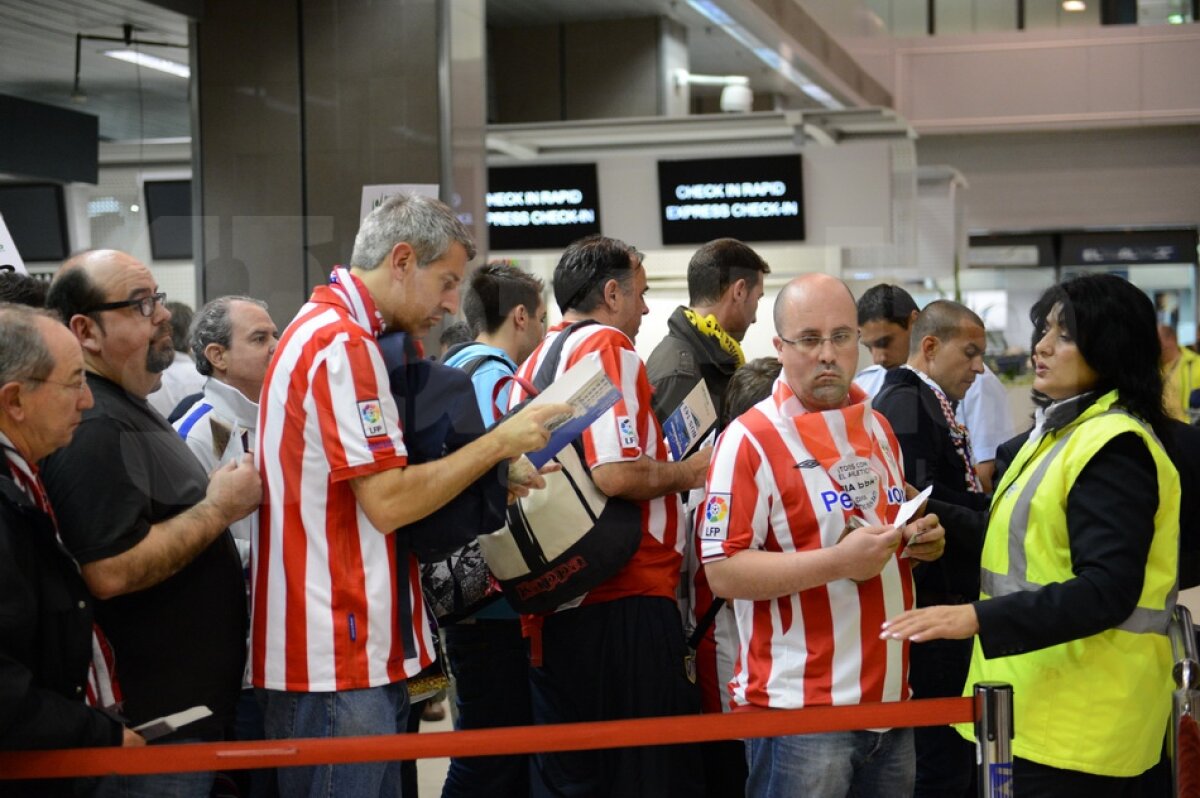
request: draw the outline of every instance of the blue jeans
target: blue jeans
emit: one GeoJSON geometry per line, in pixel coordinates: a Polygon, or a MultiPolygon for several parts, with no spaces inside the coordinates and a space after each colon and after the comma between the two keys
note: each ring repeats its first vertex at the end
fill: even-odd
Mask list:
{"type": "MultiPolygon", "coordinates": [[[[168,773],[134,776],[115,776],[105,777],[96,782],[94,789],[90,794],[91,798],[209,798],[214,782],[215,773],[211,771],[196,772],[168,773]]],[[[173,743],[193,743],[205,741],[195,738],[177,740],[154,747],[164,748],[173,743]]]]}
{"type": "MultiPolygon", "coordinates": [[[[441,631],[455,682],[459,729],[477,729],[528,725],[532,723],[528,654],[519,619],[506,620],[482,620],[445,626],[441,631]]],[[[529,792],[529,757],[525,755],[484,757],[458,757],[451,759],[441,798],[470,798],[486,795],[502,798],[509,796],[526,797],[529,792]]]]}
{"type": "MultiPolygon", "coordinates": [[[[267,739],[310,738],[326,738],[403,733],[406,729],[409,704],[406,683],[400,682],[380,687],[322,693],[305,693],[259,689],[258,696],[263,709],[267,739]]],[[[400,794],[400,761],[281,768],[277,771],[279,795],[291,798],[398,798],[400,794]]]]}
{"type": "Polygon", "coordinates": [[[915,760],[912,729],[904,728],[884,732],[858,731],[748,739],[746,745],[749,774],[746,790],[747,798],[836,798],[847,796],[910,798],[914,784],[915,760]]]}

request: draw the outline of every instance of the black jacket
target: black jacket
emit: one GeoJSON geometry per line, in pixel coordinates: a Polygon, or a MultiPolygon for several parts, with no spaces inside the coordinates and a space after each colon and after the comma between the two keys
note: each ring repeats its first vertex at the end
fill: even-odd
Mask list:
{"type": "MultiPolygon", "coordinates": [[[[83,704],[92,647],[93,601],[72,559],[58,543],[50,519],[34,506],[14,483],[6,466],[0,463],[0,750],[45,749],[121,745],[123,731],[120,722],[83,704]]],[[[68,786],[62,782],[37,784],[0,781],[0,795],[53,795],[58,787],[69,793],[68,786]]]]}
{"type": "Polygon", "coordinates": [[[647,376],[654,389],[652,404],[654,413],[661,424],[676,409],[702,378],[705,382],[720,420],[724,393],[731,377],[738,367],[737,359],[720,347],[714,338],[700,334],[688,320],[681,305],[668,318],[668,333],[656,347],[646,362],[647,376]]]}
{"type": "MultiPolygon", "coordinates": [[[[887,418],[901,446],[906,480],[917,488],[933,487],[931,498],[976,512],[985,511],[989,505],[987,496],[966,490],[965,462],[953,445],[949,426],[936,395],[911,369],[897,368],[888,372],[882,389],[872,401],[872,406],[887,418]]],[[[982,530],[977,524],[953,525],[942,520],[947,532],[947,545],[942,558],[914,569],[918,605],[923,606],[946,603],[960,603],[977,599],[979,590],[979,565],[983,539],[982,530]]]]}

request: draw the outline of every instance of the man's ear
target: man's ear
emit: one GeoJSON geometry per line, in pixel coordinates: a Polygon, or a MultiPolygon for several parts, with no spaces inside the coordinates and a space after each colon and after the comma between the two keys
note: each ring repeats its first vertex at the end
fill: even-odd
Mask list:
{"type": "Polygon", "coordinates": [[[14,381],[0,386],[0,414],[12,417],[16,421],[20,422],[25,420],[25,409],[22,400],[22,386],[20,382],[14,381]]]}
{"type": "Polygon", "coordinates": [[[620,300],[619,296],[622,292],[622,288],[620,283],[616,278],[611,278],[605,284],[603,290],[603,296],[605,305],[610,311],[614,312],[618,309],[620,300]]]}
{"type": "Polygon", "coordinates": [[[98,355],[100,351],[100,344],[98,334],[100,330],[98,321],[84,314],[75,314],[70,318],[68,326],[79,341],[84,352],[98,355]]]}
{"type": "Polygon", "coordinates": [[[402,279],[413,269],[417,267],[416,257],[411,245],[406,242],[402,241],[396,244],[389,253],[389,266],[393,271],[398,279],[402,279]]]}
{"type": "Polygon", "coordinates": [[[208,360],[215,370],[224,371],[226,370],[225,358],[226,348],[215,342],[210,342],[205,348],[202,355],[208,360]]]}
{"type": "Polygon", "coordinates": [[[942,342],[936,337],[932,335],[926,335],[921,339],[920,348],[923,357],[927,360],[931,360],[935,357],[942,342]]]}
{"type": "Polygon", "coordinates": [[[739,303],[744,302],[749,292],[749,288],[745,278],[739,278],[729,287],[732,292],[732,297],[739,303]]]}
{"type": "Polygon", "coordinates": [[[524,305],[516,305],[512,311],[512,316],[514,328],[519,331],[523,331],[528,324],[529,314],[524,305]]]}

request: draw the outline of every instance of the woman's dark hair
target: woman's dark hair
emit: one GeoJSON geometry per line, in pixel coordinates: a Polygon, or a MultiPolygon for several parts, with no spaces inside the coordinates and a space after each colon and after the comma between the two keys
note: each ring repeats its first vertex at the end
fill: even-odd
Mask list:
{"type": "Polygon", "coordinates": [[[1157,432],[1161,431],[1167,419],[1163,403],[1163,381],[1160,369],[1161,348],[1157,332],[1157,320],[1153,304],[1145,293],[1124,279],[1108,274],[1080,276],[1049,288],[1034,305],[1029,316],[1034,326],[1034,346],[1045,331],[1047,317],[1059,306],[1059,323],[1067,329],[1088,365],[1098,374],[1098,389],[1104,392],[1116,389],[1122,406],[1148,423],[1157,432]]]}

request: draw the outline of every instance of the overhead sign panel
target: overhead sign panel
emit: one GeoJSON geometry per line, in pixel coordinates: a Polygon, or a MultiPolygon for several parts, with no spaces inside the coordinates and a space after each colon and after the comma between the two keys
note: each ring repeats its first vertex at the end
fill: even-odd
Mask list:
{"type": "Polygon", "coordinates": [[[658,162],[662,239],[664,245],[702,243],[721,237],[731,237],[746,241],[802,241],[805,237],[801,167],[800,155],[776,156],[658,162]]]}
{"type": "Polygon", "coordinates": [[[487,217],[490,247],[495,250],[558,249],[584,236],[600,232],[597,180],[595,163],[559,165],[508,167],[493,167],[488,170],[487,217]]]}

